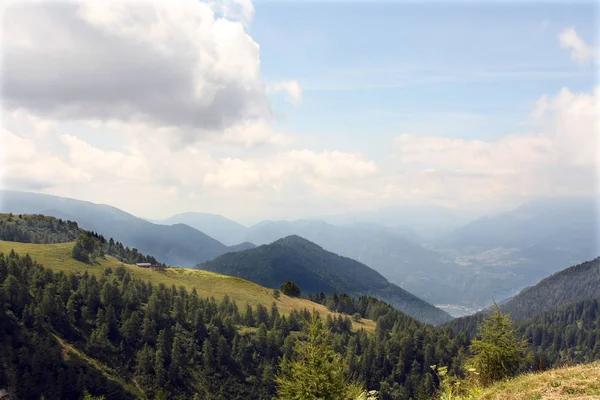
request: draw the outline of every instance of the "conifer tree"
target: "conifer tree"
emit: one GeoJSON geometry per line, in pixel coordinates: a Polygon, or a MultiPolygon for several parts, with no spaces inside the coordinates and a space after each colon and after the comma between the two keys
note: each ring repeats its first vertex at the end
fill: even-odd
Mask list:
{"type": "Polygon", "coordinates": [[[298,340],[294,348],[295,356],[292,360],[284,356],[280,362],[280,371],[276,378],[278,396],[280,400],[332,400],[353,399],[359,396],[362,391],[358,385],[350,381],[346,376],[347,367],[346,362],[339,354],[335,352],[331,344],[331,334],[313,309],[312,318],[305,331],[308,337],[307,341],[298,340]]]}
{"type": "Polygon", "coordinates": [[[467,362],[467,366],[474,370],[477,374],[479,382],[485,386],[502,379],[511,376],[526,359],[525,354],[527,347],[527,341],[517,339],[516,332],[508,315],[502,313],[495,302],[492,309],[493,313],[487,317],[479,328],[478,334],[478,338],[473,340],[471,344],[470,349],[473,355],[467,362]]]}

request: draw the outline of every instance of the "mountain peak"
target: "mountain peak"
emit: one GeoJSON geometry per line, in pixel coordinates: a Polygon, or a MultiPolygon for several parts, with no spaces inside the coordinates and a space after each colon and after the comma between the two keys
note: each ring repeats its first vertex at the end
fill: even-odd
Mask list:
{"type": "Polygon", "coordinates": [[[285,237],[281,239],[277,240],[272,243],[274,245],[293,246],[312,247],[316,249],[322,249],[322,247],[296,234],[292,234],[285,237]]]}

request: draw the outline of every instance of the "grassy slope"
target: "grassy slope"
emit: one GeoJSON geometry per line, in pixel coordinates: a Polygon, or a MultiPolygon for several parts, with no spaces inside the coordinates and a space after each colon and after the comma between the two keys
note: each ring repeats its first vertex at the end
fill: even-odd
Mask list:
{"type": "Polygon", "coordinates": [[[522,375],[508,381],[499,383],[487,389],[479,396],[478,400],[560,400],[564,399],[579,400],[600,400],[600,361],[595,363],[555,369],[540,373],[522,375]]]}
{"type": "MultiPolygon", "coordinates": [[[[156,272],[131,265],[123,264],[131,272],[132,276],[156,284],[162,283],[168,286],[183,286],[190,291],[195,288],[200,296],[209,297],[214,296],[217,300],[227,295],[236,302],[243,312],[246,302],[254,307],[260,303],[269,308],[274,301],[282,314],[287,314],[294,309],[298,310],[315,308],[321,315],[334,313],[329,312],[326,307],[304,299],[294,298],[281,294],[280,298],[275,300],[272,295],[272,290],[242,279],[206,271],[180,268],[170,268],[163,272],[156,272]]],[[[22,255],[27,253],[41,264],[56,271],[63,271],[67,273],[81,273],[86,272],[100,276],[103,272],[104,267],[117,267],[123,263],[113,257],[109,256],[93,265],[89,265],[78,261],[71,257],[73,243],[47,244],[34,244],[0,241],[0,252],[9,253],[11,249],[22,255]]],[[[370,320],[363,320],[359,322],[353,322],[353,327],[358,330],[362,328],[368,331],[374,331],[375,323],[370,320]]]]}

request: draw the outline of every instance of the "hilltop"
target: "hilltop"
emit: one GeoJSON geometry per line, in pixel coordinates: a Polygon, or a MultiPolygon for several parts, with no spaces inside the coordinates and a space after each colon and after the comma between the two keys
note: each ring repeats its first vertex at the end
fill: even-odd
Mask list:
{"type": "Polygon", "coordinates": [[[452,319],[448,314],[397,286],[387,281],[382,275],[360,262],[329,252],[318,245],[296,235],[292,235],[269,244],[248,250],[225,254],[211,261],[198,265],[197,268],[240,277],[268,287],[279,287],[284,281],[289,280],[296,282],[304,293],[317,293],[322,292],[327,295],[335,292],[348,294],[352,296],[374,296],[386,301],[399,310],[424,322],[438,324],[452,319]]]}

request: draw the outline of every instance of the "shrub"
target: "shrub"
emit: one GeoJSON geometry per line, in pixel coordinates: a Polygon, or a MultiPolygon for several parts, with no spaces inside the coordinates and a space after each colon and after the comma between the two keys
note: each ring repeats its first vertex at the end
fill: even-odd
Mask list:
{"type": "Polygon", "coordinates": [[[301,293],[300,289],[297,285],[297,284],[291,281],[285,281],[282,285],[280,289],[283,294],[293,297],[299,297],[301,293]]]}

